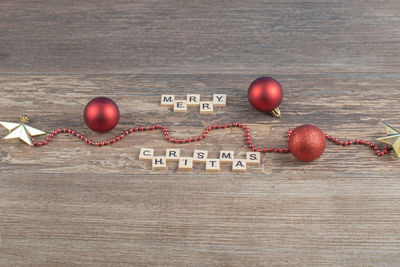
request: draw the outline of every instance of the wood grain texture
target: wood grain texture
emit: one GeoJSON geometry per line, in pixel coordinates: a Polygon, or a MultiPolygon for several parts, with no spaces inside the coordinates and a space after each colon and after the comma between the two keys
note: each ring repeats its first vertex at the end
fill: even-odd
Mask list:
{"type": "MultiPolygon", "coordinates": [[[[287,146],[285,135],[287,129],[306,123],[314,123],[327,133],[344,138],[362,138],[373,140],[385,134],[380,122],[387,121],[399,129],[400,30],[400,7],[398,1],[194,1],[0,1],[0,120],[16,121],[21,113],[29,114],[33,127],[49,132],[58,127],[73,128],[96,139],[109,139],[128,127],[158,123],[167,125],[173,137],[197,136],[210,123],[241,121],[249,126],[257,145],[287,146]],[[281,106],[282,116],[280,120],[256,111],[249,106],[246,95],[248,86],[253,79],[266,73],[281,81],[285,96],[281,106]],[[87,128],[82,117],[83,108],[90,99],[102,95],[117,101],[122,117],[116,128],[105,134],[96,134],[87,128]],[[189,107],[187,113],[173,113],[172,108],[160,107],[160,94],[174,94],[184,100],[187,93],[196,93],[211,101],[213,93],[228,94],[227,108],[217,107],[213,115],[201,115],[196,107],[189,107]]],[[[11,266],[342,266],[400,266],[400,162],[393,153],[382,158],[376,157],[370,149],[361,146],[341,147],[329,143],[322,158],[310,163],[301,163],[289,154],[268,154],[262,157],[260,166],[251,166],[246,174],[231,173],[229,165],[221,165],[221,173],[206,174],[204,164],[195,163],[192,171],[178,171],[178,162],[168,162],[166,170],[151,170],[151,163],[138,160],[140,146],[155,148],[155,155],[164,155],[166,148],[181,148],[181,156],[191,156],[195,148],[209,150],[209,157],[217,157],[222,149],[235,151],[235,155],[245,158],[247,150],[241,129],[226,129],[211,132],[206,139],[194,144],[172,145],[163,140],[162,132],[136,133],[109,147],[89,147],[75,138],[62,135],[45,147],[33,148],[14,140],[0,140],[0,266],[11,266]]],[[[0,128],[0,135],[4,136],[7,130],[0,128]]]]}

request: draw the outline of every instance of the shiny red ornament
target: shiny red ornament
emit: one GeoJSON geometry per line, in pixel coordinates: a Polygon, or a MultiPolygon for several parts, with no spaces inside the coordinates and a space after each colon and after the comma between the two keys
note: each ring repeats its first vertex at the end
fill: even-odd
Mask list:
{"type": "Polygon", "coordinates": [[[84,119],[89,128],[97,132],[103,133],[108,131],[114,128],[118,122],[120,116],[119,109],[115,102],[109,98],[103,97],[98,97],[91,100],[86,106],[84,112],[84,119]]]}
{"type": "Polygon", "coordinates": [[[314,125],[310,124],[305,124],[298,127],[294,129],[289,138],[289,148],[291,153],[299,160],[307,162],[312,161],[320,157],[323,153],[326,146],[326,139],[324,134],[319,128],[314,125]]]}
{"type": "MultiPolygon", "coordinates": [[[[256,109],[263,112],[273,111],[276,109],[279,116],[279,111],[278,107],[281,103],[283,96],[282,89],[278,81],[270,77],[260,77],[252,82],[249,87],[248,92],[248,99],[251,105],[256,109]]],[[[275,117],[281,117],[277,116],[274,112],[275,117]]]]}

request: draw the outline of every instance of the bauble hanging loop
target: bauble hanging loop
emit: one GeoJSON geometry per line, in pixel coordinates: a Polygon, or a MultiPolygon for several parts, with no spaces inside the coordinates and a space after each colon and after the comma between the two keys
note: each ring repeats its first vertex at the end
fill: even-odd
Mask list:
{"type": "Polygon", "coordinates": [[[270,77],[260,77],[252,82],[249,87],[248,92],[248,99],[251,105],[256,109],[263,112],[272,112],[275,117],[279,118],[281,117],[281,113],[278,107],[281,103],[283,96],[282,88],[278,81],[270,77]]]}

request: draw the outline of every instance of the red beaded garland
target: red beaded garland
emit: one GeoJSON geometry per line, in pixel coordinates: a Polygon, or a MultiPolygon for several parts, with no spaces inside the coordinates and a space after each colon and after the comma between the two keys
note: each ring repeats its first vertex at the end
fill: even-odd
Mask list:
{"type": "MultiPolygon", "coordinates": [[[[150,130],[160,129],[163,131],[166,140],[172,143],[187,143],[199,141],[204,138],[211,130],[222,129],[224,125],[218,124],[213,124],[204,131],[203,134],[198,137],[191,137],[179,139],[170,138],[168,130],[164,125],[155,124],[155,125],[144,127],[143,126],[131,128],[124,130],[122,134],[111,139],[99,142],[100,141],[94,141],[88,138],[72,129],[59,129],[52,131],[42,142],[33,141],[33,146],[41,146],[47,144],[60,133],[66,133],[75,136],[89,145],[96,146],[104,146],[109,145],[121,140],[121,139],[129,134],[136,132],[143,131],[146,129],[150,130]]],[[[232,123],[226,124],[227,128],[234,127],[242,128],[245,133],[245,140],[251,150],[264,153],[269,153],[273,152],[280,153],[287,153],[291,152],[291,147],[281,148],[275,148],[271,147],[257,148],[253,143],[250,136],[250,131],[247,125],[239,122],[232,123]]],[[[374,150],[375,154],[378,156],[382,156],[388,153],[390,146],[385,146],[383,150],[379,150],[378,146],[375,143],[366,141],[362,139],[351,140],[343,141],[328,134],[324,134],[324,139],[333,142],[338,145],[346,146],[356,144],[367,146],[374,150]]],[[[295,131],[295,127],[294,129],[289,129],[286,135],[290,145],[290,140],[295,131]]]]}

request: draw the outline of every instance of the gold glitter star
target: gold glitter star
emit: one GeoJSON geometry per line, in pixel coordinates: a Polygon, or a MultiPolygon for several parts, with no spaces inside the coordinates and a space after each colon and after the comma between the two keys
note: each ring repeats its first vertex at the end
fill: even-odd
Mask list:
{"type": "Polygon", "coordinates": [[[380,142],[390,145],[394,148],[393,149],[398,157],[400,157],[400,131],[397,130],[392,127],[388,124],[384,122],[383,124],[387,135],[386,137],[378,138],[377,141],[380,142]]]}
{"type": "Polygon", "coordinates": [[[29,121],[29,119],[26,115],[22,115],[20,118],[20,123],[16,123],[6,122],[0,121],[0,124],[8,130],[9,130],[9,134],[5,137],[5,139],[9,139],[18,138],[20,139],[29,145],[33,146],[33,144],[31,136],[35,136],[44,134],[46,133],[42,131],[26,125],[29,121]]]}

